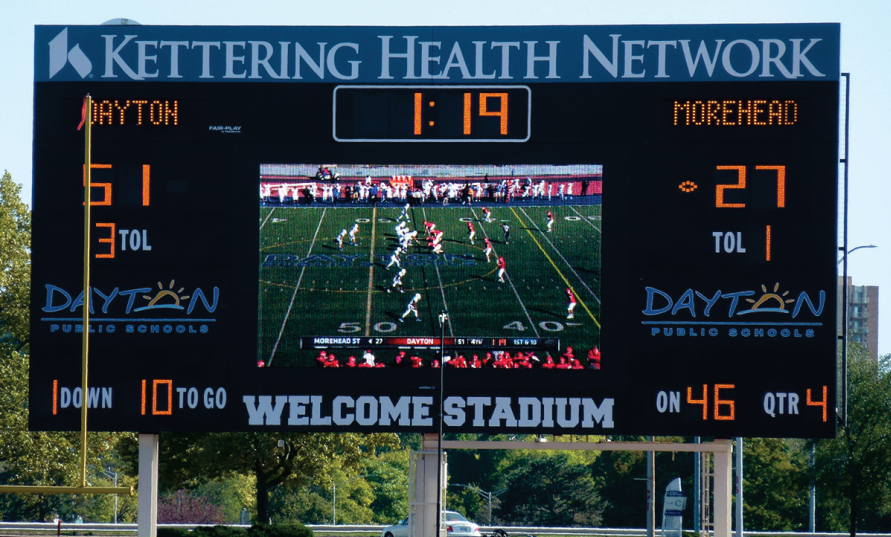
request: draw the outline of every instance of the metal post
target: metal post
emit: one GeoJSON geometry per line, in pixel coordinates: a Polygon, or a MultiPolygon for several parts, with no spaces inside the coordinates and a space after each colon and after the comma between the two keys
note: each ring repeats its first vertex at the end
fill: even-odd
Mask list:
{"type": "Polygon", "coordinates": [[[337,484],[332,481],[333,489],[333,503],[332,501],[333,508],[332,525],[336,525],[336,485],[337,484]]]}
{"type": "MultiPolygon", "coordinates": [[[[646,461],[647,467],[647,537],[655,537],[655,456],[655,451],[647,451],[646,461]]],[[[651,436],[646,438],[648,442],[653,442],[655,438],[651,436]]]]}
{"type": "MultiPolygon", "coordinates": [[[[700,489],[701,485],[701,455],[697,452],[694,457],[694,489],[693,494],[694,498],[693,513],[694,511],[693,522],[693,530],[697,533],[701,531],[700,523],[701,517],[701,508],[700,497],[701,493],[700,489]]],[[[694,437],[694,443],[698,444],[702,443],[700,437],[694,437]]]]}
{"type": "Polygon", "coordinates": [[[744,527],[743,504],[744,506],[743,493],[743,437],[738,437],[736,441],[737,445],[736,458],[736,476],[737,484],[736,507],[736,537],[743,537],[744,527]]]}
{"type": "Polygon", "coordinates": [[[87,413],[89,397],[88,384],[89,328],[90,298],[90,262],[91,188],[91,134],[92,102],[91,95],[87,94],[84,101],[85,149],[84,180],[84,228],[83,271],[83,290],[82,345],[81,420],[81,464],[80,487],[86,487],[87,442],[87,413]]]}
{"type": "Polygon", "coordinates": [[[843,258],[843,284],[842,299],[843,303],[842,324],[842,370],[843,374],[842,391],[842,426],[847,426],[847,406],[848,384],[847,361],[848,306],[847,289],[847,269],[848,265],[847,254],[848,242],[847,238],[848,220],[848,175],[849,163],[848,159],[849,137],[850,73],[841,73],[845,81],[845,133],[844,156],[844,230],[842,250],[845,254],[843,258]]]}
{"type": "Polygon", "coordinates": [[[444,360],[445,356],[445,326],[449,319],[447,310],[442,310],[439,316],[439,320],[441,328],[440,349],[440,375],[439,398],[439,430],[437,446],[437,507],[435,536],[439,537],[441,532],[442,514],[443,477],[442,473],[443,467],[443,462],[442,439],[443,434],[444,402],[444,372],[446,365],[444,360]]]}
{"type": "Polygon", "coordinates": [[[137,527],[138,537],[157,537],[157,503],[158,481],[158,434],[139,434],[139,459],[138,466],[139,470],[137,527]]]}
{"type": "MultiPolygon", "coordinates": [[[[114,523],[117,524],[118,522],[118,496],[116,493],[114,496],[114,523]]],[[[117,472],[114,472],[114,486],[117,487],[118,485],[118,476],[117,472]]]]}
{"type": "MultiPolygon", "coordinates": [[[[812,480],[809,490],[809,532],[814,534],[815,530],[816,500],[816,493],[815,482],[812,480]]],[[[815,471],[815,444],[812,444],[810,450],[810,457],[811,477],[814,478],[815,471]]]]}

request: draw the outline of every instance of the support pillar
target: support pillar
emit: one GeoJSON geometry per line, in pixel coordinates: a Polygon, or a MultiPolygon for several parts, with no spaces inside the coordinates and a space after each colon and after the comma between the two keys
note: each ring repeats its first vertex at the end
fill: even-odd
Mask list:
{"type": "MultiPolygon", "coordinates": [[[[440,500],[445,510],[444,494],[445,482],[443,477],[442,491],[439,490],[439,452],[437,448],[439,437],[435,434],[425,434],[422,445],[423,450],[412,452],[410,459],[409,496],[410,500],[409,511],[409,537],[439,537],[439,518],[437,510],[440,500]]],[[[443,453],[442,470],[443,476],[447,475],[445,459],[445,453],[443,453]]]]}
{"type": "Polygon", "coordinates": [[[731,500],[733,491],[732,474],[732,443],[730,439],[715,439],[714,444],[727,446],[722,450],[717,450],[713,453],[714,465],[713,511],[714,515],[714,537],[731,537],[732,504],[731,500]]]}
{"type": "Polygon", "coordinates": [[[138,537],[157,537],[157,508],[158,486],[158,434],[139,434],[139,456],[138,469],[139,473],[137,525],[138,537]]]}

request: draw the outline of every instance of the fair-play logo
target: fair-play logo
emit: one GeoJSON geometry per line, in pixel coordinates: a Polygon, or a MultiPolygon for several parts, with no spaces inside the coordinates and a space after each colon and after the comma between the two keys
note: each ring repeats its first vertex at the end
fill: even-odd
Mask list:
{"type": "Polygon", "coordinates": [[[66,28],[49,42],[50,55],[49,56],[49,77],[51,78],[57,74],[69,62],[83,79],[92,71],[92,64],[77,43],[69,51],[68,44],[68,29],[66,28]]]}

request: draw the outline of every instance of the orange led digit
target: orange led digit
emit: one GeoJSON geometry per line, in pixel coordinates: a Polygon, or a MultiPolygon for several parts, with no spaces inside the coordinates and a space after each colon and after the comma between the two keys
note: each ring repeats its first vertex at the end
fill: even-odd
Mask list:
{"type": "Polygon", "coordinates": [[[766,229],[766,261],[771,261],[771,226],[767,224],[766,229]]]}
{"type": "Polygon", "coordinates": [[[806,402],[807,406],[818,406],[822,407],[822,421],[825,422],[827,421],[827,399],[828,391],[827,386],[822,386],[822,401],[813,401],[811,389],[807,389],[806,396],[806,402]]]}
{"type": "Polygon", "coordinates": [[[153,382],[153,388],[152,415],[172,415],[173,395],[172,380],[167,380],[155,379],[153,382]],[[167,410],[158,410],[157,406],[158,396],[158,385],[167,385],[168,405],[167,410]]]}
{"type": "Polygon", "coordinates": [[[470,93],[463,93],[463,100],[464,103],[463,108],[463,135],[471,135],[471,103],[472,101],[470,93]]]}
{"type": "Polygon", "coordinates": [[[146,380],[142,378],[141,385],[141,415],[146,415],[146,380]]]}
{"type": "Polygon", "coordinates": [[[57,416],[57,408],[58,408],[57,404],[58,380],[54,378],[53,382],[52,407],[52,414],[57,416]]]}
{"type": "MultiPolygon", "coordinates": [[[[91,199],[90,206],[111,206],[111,191],[112,187],[111,183],[100,183],[91,181],[91,188],[103,188],[103,199],[99,201],[94,201],[91,199]]],[[[93,169],[111,169],[113,165],[107,164],[95,164],[91,163],[90,168],[93,169]]],[[[83,165],[83,185],[86,186],[86,169],[83,165]]]]}
{"type": "Polygon", "coordinates": [[[479,115],[482,117],[500,117],[500,134],[505,135],[508,133],[508,93],[480,93],[480,111],[479,115]],[[488,111],[487,104],[489,98],[499,99],[500,103],[500,109],[496,111],[488,111]]]}
{"type": "Polygon", "coordinates": [[[781,208],[785,207],[785,166],[772,166],[765,165],[761,166],[756,166],[756,170],[777,170],[777,207],[781,208]]]}
{"type": "Polygon", "coordinates": [[[142,206],[149,206],[150,202],[150,165],[146,164],[142,166],[142,206]]]}
{"type": "Polygon", "coordinates": [[[703,392],[702,399],[697,400],[692,398],[692,387],[687,387],[687,397],[686,402],[690,404],[699,404],[703,406],[702,413],[702,417],[704,421],[708,419],[707,405],[708,395],[708,389],[706,384],[703,384],[703,392]]]}
{"type": "Polygon", "coordinates": [[[721,208],[745,208],[745,203],[724,203],[724,189],[745,189],[746,185],[746,175],[745,166],[717,166],[717,170],[736,170],[738,175],[738,181],[736,185],[716,185],[716,207],[721,208]]]}
{"type": "Polygon", "coordinates": [[[724,400],[720,399],[720,390],[725,389],[735,389],[735,384],[716,384],[714,387],[715,396],[714,415],[714,419],[720,421],[731,421],[735,419],[735,400],[724,400]],[[720,412],[720,406],[729,406],[729,415],[722,415],[720,412]]]}
{"type": "Polygon", "coordinates": [[[96,223],[96,228],[110,228],[110,237],[106,238],[98,238],[99,243],[109,243],[109,249],[108,253],[100,254],[99,253],[95,254],[96,258],[115,258],[115,245],[116,223],[96,223]]]}
{"type": "Polygon", "coordinates": [[[420,135],[422,131],[422,119],[421,115],[422,109],[422,93],[414,93],[414,135],[420,135]]]}

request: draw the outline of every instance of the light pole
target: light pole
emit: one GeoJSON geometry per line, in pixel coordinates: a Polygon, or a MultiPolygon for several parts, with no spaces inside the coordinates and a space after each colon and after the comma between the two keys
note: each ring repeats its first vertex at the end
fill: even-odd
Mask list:
{"type": "Polygon", "coordinates": [[[437,508],[436,525],[434,536],[439,537],[441,532],[442,514],[442,493],[443,486],[442,463],[443,455],[442,446],[443,426],[444,378],[444,372],[446,365],[444,361],[445,355],[445,328],[446,324],[449,320],[448,311],[442,310],[438,317],[441,329],[440,346],[440,375],[439,398],[439,430],[437,446],[437,460],[438,464],[437,475],[437,508]]]}
{"type": "MultiPolygon", "coordinates": [[[[102,470],[103,474],[113,479],[114,488],[118,486],[118,473],[108,470],[102,470]]],[[[114,496],[114,524],[118,524],[118,496],[116,493],[114,496]]]]}
{"type": "Polygon", "coordinates": [[[505,492],[509,489],[507,488],[503,488],[497,491],[492,492],[488,491],[484,491],[478,487],[473,485],[459,484],[450,484],[453,486],[461,487],[469,489],[478,494],[482,497],[488,499],[488,525],[492,526],[492,499],[505,492]]]}
{"type": "Polygon", "coordinates": [[[857,250],[862,249],[867,249],[876,248],[879,246],[873,245],[862,245],[851,249],[842,255],[837,264],[840,264],[846,259],[847,255],[848,255],[857,250]]]}

